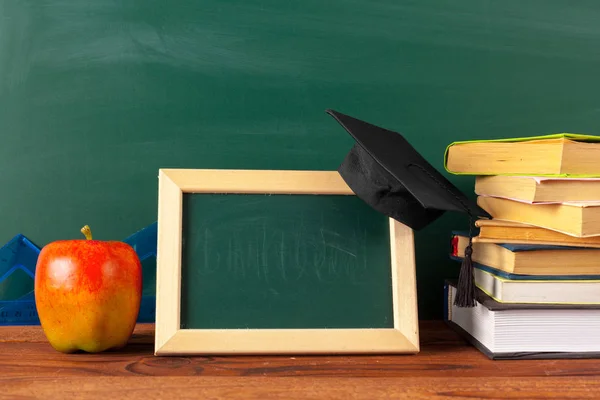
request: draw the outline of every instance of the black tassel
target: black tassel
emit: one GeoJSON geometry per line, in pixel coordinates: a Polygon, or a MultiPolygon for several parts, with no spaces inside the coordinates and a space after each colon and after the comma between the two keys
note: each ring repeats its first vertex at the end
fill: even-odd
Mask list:
{"type": "Polygon", "coordinates": [[[469,243],[465,250],[465,255],[461,265],[461,267],[454,304],[459,307],[475,307],[475,295],[476,297],[473,270],[473,266],[471,257],[472,255],[472,245],[471,238],[469,238],[469,243]]]}
{"type": "Polygon", "coordinates": [[[474,307],[476,294],[475,292],[474,273],[473,269],[472,256],[473,251],[472,246],[472,235],[473,218],[469,211],[469,242],[466,248],[459,275],[455,300],[454,305],[461,307],[474,307]]]}

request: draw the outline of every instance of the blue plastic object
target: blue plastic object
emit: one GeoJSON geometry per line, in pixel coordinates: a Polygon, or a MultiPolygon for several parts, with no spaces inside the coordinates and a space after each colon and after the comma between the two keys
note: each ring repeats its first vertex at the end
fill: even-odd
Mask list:
{"type": "MultiPolygon", "coordinates": [[[[40,321],[36,310],[34,292],[34,283],[35,269],[40,249],[22,234],[18,234],[0,249],[0,326],[13,325],[39,325],[40,321]]],[[[143,273],[143,294],[137,322],[155,322],[156,256],[157,224],[156,222],[127,237],[124,241],[133,247],[142,263],[143,273]]]]}
{"type": "Polygon", "coordinates": [[[155,322],[156,286],[156,262],[157,240],[157,224],[156,222],[133,234],[123,241],[132,246],[138,255],[142,264],[143,284],[143,292],[142,301],[137,322],[155,322]]]}
{"type": "Polygon", "coordinates": [[[35,268],[40,249],[22,234],[18,234],[0,249],[0,325],[40,325],[36,310],[33,291],[34,285],[35,268]]]}

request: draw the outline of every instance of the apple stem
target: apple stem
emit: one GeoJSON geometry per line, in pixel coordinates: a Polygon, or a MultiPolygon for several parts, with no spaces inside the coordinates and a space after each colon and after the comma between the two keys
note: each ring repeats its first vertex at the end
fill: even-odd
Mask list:
{"type": "Polygon", "coordinates": [[[92,240],[92,233],[90,227],[87,225],[85,225],[85,226],[81,228],[81,232],[85,235],[87,241],[88,240],[92,240]]]}

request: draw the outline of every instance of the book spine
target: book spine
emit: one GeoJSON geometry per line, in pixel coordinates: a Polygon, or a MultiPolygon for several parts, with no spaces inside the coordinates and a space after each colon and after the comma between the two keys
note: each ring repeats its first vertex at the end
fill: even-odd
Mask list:
{"type": "Polygon", "coordinates": [[[450,321],[451,319],[451,302],[450,295],[451,297],[450,287],[449,283],[446,281],[444,282],[443,291],[444,295],[443,304],[443,317],[444,321],[450,321]]]}

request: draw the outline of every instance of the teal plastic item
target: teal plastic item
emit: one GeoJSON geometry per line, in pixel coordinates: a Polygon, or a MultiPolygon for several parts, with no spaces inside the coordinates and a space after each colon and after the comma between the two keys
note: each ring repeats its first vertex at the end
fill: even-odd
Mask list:
{"type": "MultiPolygon", "coordinates": [[[[33,325],[40,325],[35,304],[34,285],[35,270],[40,248],[33,243],[24,235],[18,234],[0,249],[0,326],[33,325]]],[[[143,273],[143,294],[137,322],[146,323],[155,321],[156,255],[157,225],[156,222],[127,237],[124,241],[133,247],[142,263],[143,273]]]]}
{"type": "Polygon", "coordinates": [[[38,247],[22,234],[18,234],[0,249],[0,325],[39,325],[39,319],[37,315],[33,291],[36,262],[40,251],[38,247]]]}
{"type": "Polygon", "coordinates": [[[155,322],[156,288],[156,262],[157,240],[157,223],[155,222],[125,239],[124,242],[132,246],[138,255],[142,264],[143,272],[143,292],[139,315],[137,321],[143,323],[155,322]]]}

